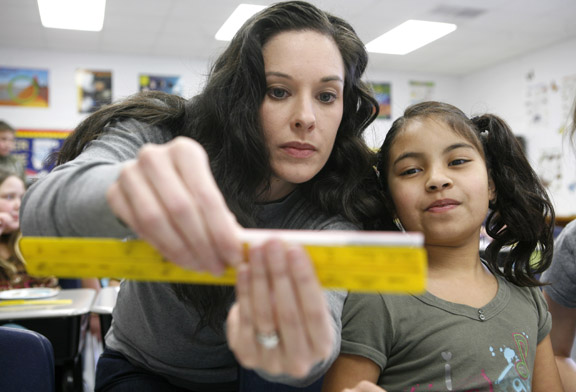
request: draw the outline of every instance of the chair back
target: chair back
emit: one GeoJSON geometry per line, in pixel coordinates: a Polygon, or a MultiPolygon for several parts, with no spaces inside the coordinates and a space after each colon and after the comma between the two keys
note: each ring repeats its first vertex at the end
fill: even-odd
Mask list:
{"type": "Polygon", "coordinates": [[[55,392],[55,375],[53,347],[48,339],[40,333],[25,329],[6,327],[0,327],[0,391],[20,391],[55,392]]]}

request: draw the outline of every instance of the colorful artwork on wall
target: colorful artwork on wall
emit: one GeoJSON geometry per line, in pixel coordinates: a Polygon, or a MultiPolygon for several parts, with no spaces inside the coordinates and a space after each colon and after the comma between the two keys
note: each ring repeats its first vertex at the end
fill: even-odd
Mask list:
{"type": "Polygon", "coordinates": [[[163,76],[144,74],[139,74],[139,91],[160,91],[168,93],[182,96],[183,88],[179,76],[163,76]]]}
{"type": "Polygon", "coordinates": [[[435,93],[435,83],[431,81],[410,81],[409,84],[410,104],[414,104],[419,103],[425,101],[433,100],[435,93]]]}
{"type": "Polygon", "coordinates": [[[76,70],[76,85],[78,93],[78,109],[79,113],[90,113],[94,112],[103,106],[112,103],[112,71],[97,71],[81,69],[76,70]]]}
{"type": "Polygon", "coordinates": [[[391,119],[391,83],[370,83],[374,93],[375,97],[378,102],[379,106],[379,112],[378,119],[391,119]]]}
{"type": "Polygon", "coordinates": [[[21,129],[16,132],[15,148],[12,154],[20,158],[25,165],[27,178],[37,178],[48,173],[52,169],[54,165],[46,161],[52,153],[57,152],[61,147],[65,138],[69,135],[70,131],[53,130],[37,130],[21,129]]]}
{"type": "Polygon", "coordinates": [[[34,69],[0,67],[0,105],[15,106],[40,107],[45,108],[49,106],[49,97],[48,70],[34,69]]]}

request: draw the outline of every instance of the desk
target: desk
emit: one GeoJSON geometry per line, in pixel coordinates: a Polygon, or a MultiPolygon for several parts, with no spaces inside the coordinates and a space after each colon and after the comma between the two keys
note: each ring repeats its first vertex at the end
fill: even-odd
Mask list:
{"type": "Polygon", "coordinates": [[[111,325],[112,317],[112,311],[116,303],[118,292],[120,288],[119,286],[108,286],[110,287],[105,287],[100,290],[92,306],[91,311],[99,315],[101,325],[102,341],[105,346],[105,336],[111,325]]]}
{"type": "Polygon", "coordinates": [[[72,300],[70,304],[52,305],[29,305],[0,307],[0,324],[13,323],[21,325],[29,329],[40,333],[48,338],[53,345],[56,369],[56,385],[57,391],[83,391],[81,354],[84,344],[84,340],[89,321],[89,315],[96,293],[94,289],[63,289],[55,296],[49,299],[61,299],[72,300]]]}

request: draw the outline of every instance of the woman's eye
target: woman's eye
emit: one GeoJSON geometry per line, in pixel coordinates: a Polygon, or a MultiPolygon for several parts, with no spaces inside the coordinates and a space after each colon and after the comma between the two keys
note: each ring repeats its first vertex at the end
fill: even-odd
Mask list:
{"type": "Polygon", "coordinates": [[[318,97],[319,100],[324,103],[330,103],[335,101],[336,99],[336,95],[332,93],[326,92],[322,93],[320,93],[318,97]]]}
{"type": "Polygon", "coordinates": [[[270,88],[268,91],[268,95],[273,98],[276,99],[282,99],[286,97],[288,95],[287,91],[281,88],[270,88]]]}
{"type": "Polygon", "coordinates": [[[14,195],[0,195],[0,198],[5,200],[10,201],[14,200],[17,197],[14,195]]]}

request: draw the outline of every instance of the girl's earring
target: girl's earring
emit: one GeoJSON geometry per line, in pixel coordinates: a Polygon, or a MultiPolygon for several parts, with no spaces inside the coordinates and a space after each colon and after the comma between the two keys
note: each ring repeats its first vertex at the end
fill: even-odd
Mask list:
{"type": "Polygon", "coordinates": [[[398,217],[395,217],[393,221],[396,226],[400,231],[404,232],[406,231],[403,226],[401,222],[398,217]]]}

